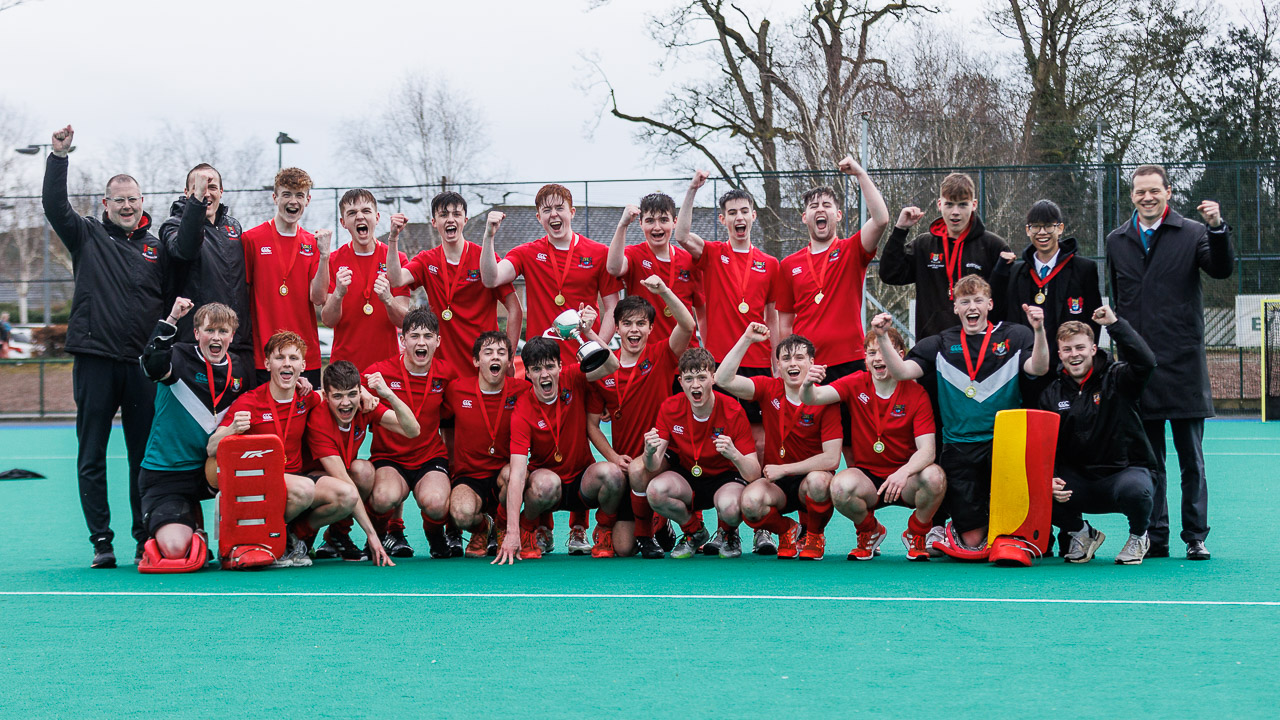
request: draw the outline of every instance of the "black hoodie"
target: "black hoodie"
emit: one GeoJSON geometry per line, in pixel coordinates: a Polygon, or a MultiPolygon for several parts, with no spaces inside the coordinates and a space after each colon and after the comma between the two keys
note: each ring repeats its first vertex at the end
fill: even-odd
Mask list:
{"type": "Polygon", "coordinates": [[[136,229],[128,232],[111,222],[104,212],[102,219],[78,216],[69,201],[67,190],[68,159],[50,153],[47,160],[42,192],[42,205],[51,226],[71,255],[75,285],[65,347],[68,353],[102,356],[113,360],[137,363],[156,321],[165,317],[168,311],[167,253],[157,237],[151,233],[151,217],[144,212],[136,229]]]}
{"type": "Polygon", "coordinates": [[[1092,373],[1085,378],[1082,385],[1061,371],[1039,397],[1040,409],[1058,413],[1061,419],[1058,438],[1055,467],[1069,467],[1079,472],[1098,477],[1113,474],[1128,467],[1155,468],[1154,455],[1144,430],[1139,405],[1143,390],[1156,364],[1154,353],[1126,320],[1120,318],[1108,328],[1109,334],[1127,361],[1112,361],[1101,348],[1094,357],[1092,373]]]}
{"type": "MultiPolygon", "coordinates": [[[[249,287],[246,280],[244,251],[240,239],[242,231],[240,223],[230,215],[227,205],[220,205],[214,223],[207,221],[204,201],[193,198],[183,198],[172,203],[171,216],[159,227],[159,235],[170,255],[176,295],[190,299],[196,308],[210,302],[221,302],[236,312],[239,323],[229,349],[240,357],[252,353],[252,322],[249,287]]],[[[191,342],[193,335],[193,311],[179,321],[177,338],[182,342],[191,342]]]]}
{"type": "Polygon", "coordinates": [[[1101,328],[1092,318],[1094,311],[1101,305],[1100,282],[1096,262],[1077,253],[1077,241],[1073,238],[1065,238],[1060,241],[1057,261],[1044,288],[1044,303],[1036,303],[1036,297],[1041,291],[1032,275],[1036,269],[1034,244],[1028,246],[1020,259],[1012,263],[1000,262],[992,278],[992,283],[996,309],[992,316],[995,321],[1003,320],[1030,326],[1021,305],[1039,306],[1044,310],[1046,331],[1050,352],[1051,366],[1056,367],[1058,362],[1056,332],[1059,325],[1070,320],[1086,322],[1093,330],[1096,338],[1101,328]]]}
{"type": "MultiPolygon", "coordinates": [[[[915,336],[917,341],[960,325],[950,294],[951,287],[944,261],[943,241],[946,237],[945,223],[939,218],[930,227],[929,232],[918,235],[908,243],[906,239],[909,231],[895,226],[884,248],[879,267],[879,278],[888,285],[916,285],[915,336]]],[[[954,279],[976,273],[989,281],[1000,261],[1000,252],[1011,251],[1006,240],[987,231],[975,212],[962,248],[959,275],[954,279]]]]}

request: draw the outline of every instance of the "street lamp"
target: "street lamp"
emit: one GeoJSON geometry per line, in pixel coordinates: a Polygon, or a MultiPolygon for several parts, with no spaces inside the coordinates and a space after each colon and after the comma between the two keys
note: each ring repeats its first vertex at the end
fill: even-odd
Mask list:
{"type": "MultiPolygon", "coordinates": [[[[50,226],[46,217],[42,227],[42,247],[43,265],[42,274],[43,296],[43,321],[46,326],[51,324],[51,280],[49,276],[49,230],[50,226]]],[[[35,143],[22,148],[14,148],[17,153],[30,156],[34,156],[47,149],[51,151],[52,143],[35,143]]],[[[67,150],[71,152],[76,150],[74,145],[67,150]]]]}
{"type": "Polygon", "coordinates": [[[378,202],[388,205],[395,202],[397,214],[401,212],[401,201],[413,204],[417,204],[423,201],[424,197],[412,196],[387,196],[389,197],[380,198],[378,202]]]}
{"type": "Polygon", "coordinates": [[[299,142],[292,138],[285,132],[282,131],[278,133],[275,142],[278,147],[278,170],[282,169],[282,152],[284,144],[296,144],[299,142]]]}

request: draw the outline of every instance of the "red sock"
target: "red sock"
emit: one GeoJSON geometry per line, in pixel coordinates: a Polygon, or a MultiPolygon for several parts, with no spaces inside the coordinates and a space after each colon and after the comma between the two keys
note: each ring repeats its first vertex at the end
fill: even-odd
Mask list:
{"type": "Polygon", "coordinates": [[[697,520],[699,524],[704,524],[704,516],[702,510],[696,510],[691,513],[697,520]]]}
{"type": "Polygon", "coordinates": [[[497,508],[494,514],[496,526],[505,529],[507,525],[507,520],[508,518],[505,503],[500,503],[497,508]]]}
{"type": "Polygon", "coordinates": [[[387,532],[399,532],[403,533],[405,529],[405,525],[403,521],[403,505],[399,505],[393,510],[387,528],[387,532]]]}
{"type": "Polygon", "coordinates": [[[652,537],[654,533],[653,517],[654,512],[646,496],[636,495],[633,491],[630,495],[630,502],[635,518],[635,537],[652,537]]]}
{"type": "Polygon", "coordinates": [[[292,523],[294,534],[310,546],[315,539],[318,531],[312,527],[309,521],[310,518],[309,514],[297,519],[292,523]]]}
{"type": "Polygon", "coordinates": [[[718,518],[718,529],[728,532],[734,530],[734,526],[731,526],[727,524],[721,519],[718,518]]]}
{"type": "Polygon", "coordinates": [[[878,522],[873,511],[869,511],[862,522],[856,524],[856,528],[858,532],[870,532],[875,530],[878,522]]]}
{"type": "Polygon", "coordinates": [[[385,513],[377,513],[373,511],[367,500],[363,501],[366,512],[376,533],[381,537],[387,535],[389,523],[392,518],[394,511],[389,511],[385,513]]]}
{"type": "Polygon", "coordinates": [[[808,519],[807,530],[816,534],[823,534],[827,525],[833,514],[833,504],[829,501],[821,504],[815,503],[811,500],[806,500],[807,513],[808,519]]]}
{"type": "Polygon", "coordinates": [[[771,507],[766,515],[761,519],[754,522],[744,517],[744,522],[754,529],[763,529],[776,534],[780,535],[784,534],[790,530],[792,521],[782,516],[777,509],[771,507]]]}
{"type": "Polygon", "coordinates": [[[603,528],[612,528],[616,522],[617,518],[617,513],[605,513],[601,510],[597,509],[595,516],[597,526],[603,528]]]}
{"type": "Polygon", "coordinates": [[[536,523],[540,526],[544,526],[550,529],[555,529],[553,512],[549,511],[539,516],[536,523]]]}
{"type": "Polygon", "coordinates": [[[913,512],[909,517],[908,522],[908,529],[910,533],[918,535],[925,535],[931,530],[932,526],[931,520],[927,521],[918,519],[916,513],[913,512]]]}
{"type": "Polygon", "coordinates": [[[803,507],[797,511],[797,519],[800,525],[804,526],[807,530],[809,526],[809,512],[807,508],[803,507]]]}
{"type": "Polygon", "coordinates": [[[354,520],[351,515],[329,526],[330,532],[335,532],[344,535],[349,535],[354,526],[354,520]]]}
{"type": "Polygon", "coordinates": [[[519,522],[522,531],[532,532],[536,530],[541,520],[527,518],[525,515],[521,514],[519,522]]]}
{"type": "Polygon", "coordinates": [[[691,535],[697,532],[704,527],[704,524],[700,512],[696,512],[691,514],[689,519],[684,523],[681,524],[681,530],[686,534],[691,535]]]}
{"type": "Polygon", "coordinates": [[[424,531],[426,535],[430,536],[435,533],[442,533],[446,524],[442,521],[438,521],[434,520],[424,511],[421,513],[424,531]]]}
{"type": "Polygon", "coordinates": [[[580,527],[586,529],[589,525],[589,514],[585,511],[572,511],[570,517],[570,522],[571,528],[580,527]]]}

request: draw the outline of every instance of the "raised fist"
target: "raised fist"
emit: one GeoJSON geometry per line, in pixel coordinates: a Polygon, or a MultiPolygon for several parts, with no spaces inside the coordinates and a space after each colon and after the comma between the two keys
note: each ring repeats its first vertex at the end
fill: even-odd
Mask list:
{"type": "Polygon", "coordinates": [[[1222,222],[1220,211],[1219,203],[1211,200],[1203,200],[1197,208],[1207,225],[1211,227],[1216,228],[1220,226],[1222,222]]]}
{"type": "Polygon", "coordinates": [[[1110,306],[1104,304],[1095,310],[1092,317],[1097,322],[1102,326],[1109,326],[1115,323],[1118,319],[1118,317],[1110,306]]]}
{"type": "Polygon", "coordinates": [[[904,229],[910,228],[920,221],[924,216],[924,212],[920,208],[913,206],[909,206],[903,208],[895,225],[899,228],[904,229]]]}
{"type": "Polygon", "coordinates": [[[1041,330],[1044,326],[1044,312],[1042,308],[1038,307],[1034,307],[1024,303],[1022,307],[1028,319],[1028,323],[1033,331],[1041,330]]]}
{"type": "Polygon", "coordinates": [[[382,300],[385,304],[389,304],[392,300],[390,283],[385,273],[379,273],[375,279],[373,286],[373,293],[382,300]]]}
{"type": "Polygon", "coordinates": [[[320,250],[322,256],[326,255],[330,252],[333,233],[331,229],[319,229],[314,234],[317,246],[320,250]]]}
{"type": "Polygon", "coordinates": [[[335,287],[334,294],[340,298],[345,296],[353,279],[353,272],[351,268],[347,266],[342,266],[337,271],[335,275],[335,287]]]}
{"type": "Polygon", "coordinates": [[[399,213],[390,214],[390,226],[389,243],[396,242],[400,233],[408,225],[408,219],[406,215],[399,213]]]}
{"type": "Polygon", "coordinates": [[[638,218],[640,214],[640,210],[638,206],[630,204],[624,208],[619,224],[624,227],[628,226],[638,218]]]}
{"type": "Polygon", "coordinates": [[[838,168],[841,172],[847,175],[860,175],[866,172],[854,159],[851,155],[847,155],[839,161],[838,168]]]}
{"type": "Polygon", "coordinates": [[[647,456],[661,455],[665,454],[668,442],[660,436],[656,428],[653,428],[644,434],[645,447],[645,452],[647,456]]]}
{"type": "Polygon", "coordinates": [[[598,317],[598,311],[593,307],[581,303],[579,308],[580,320],[580,328],[586,330],[593,327],[598,317]]]}
{"type": "Polygon", "coordinates": [[[69,125],[64,128],[56,131],[52,135],[52,152],[59,157],[65,157],[69,154],[74,134],[73,127],[69,125]]]}
{"type": "Polygon", "coordinates": [[[505,218],[505,213],[498,211],[492,211],[488,213],[486,221],[486,227],[489,232],[496,233],[505,218]]]}
{"type": "Polygon", "coordinates": [[[194,306],[192,301],[186,298],[178,297],[175,301],[171,311],[170,316],[175,321],[180,319],[186,315],[194,306]]]}
{"type": "Polygon", "coordinates": [[[695,190],[701,188],[709,178],[709,173],[704,170],[697,170],[695,173],[691,181],[690,187],[695,190]]]}
{"type": "Polygon", "coordinates": [[[756,322],[752,322],[744,329],[744,336],[752,343],[756,343],[768,340],[770,336],[769,328],[764,324],[756,322]]]}
{"type": "Polygon", "coordinates": [[[809,369],[805,381],[806,384],[821,384],[825,379],[826,369],[825,365],[812,364],[809,369]]]}
{"type": "Polygon", "coordinates": [[[650,275],[642,280],[641,283],[649,292],[655,295],[659,295],[668,288],[665,283],[661,278],[656,275],[650,275]]]}
{"type": "Polygon", "coordinates": [[[387,385],[380,372],[375,372],[365,376],[366,380],[366,384],[370,391],[385,399],[390,399],[392,392],[387,385]]]}
{"type": "Polygon", "coordinates": [[[892,325],[892,316],[888,313],[880,313],[873,319],[871,327],[874,333],[878,336],[883,336],[892,325]]]}
{"type": "Polygon", "coordinates": [[[251,421],[251,413],[248,411],[238,411],[234,416],[233,421],[230,426],[234,434],[240,435],[245,433],[250,429],[251,421]]]}
{"type": "Polygon", "coordinates": [[[731,437],[726,433],[722,433],[714,438],[714,446],[717,452],[728,459],[733,460],[738,454],[737,449],[731,437]]]}

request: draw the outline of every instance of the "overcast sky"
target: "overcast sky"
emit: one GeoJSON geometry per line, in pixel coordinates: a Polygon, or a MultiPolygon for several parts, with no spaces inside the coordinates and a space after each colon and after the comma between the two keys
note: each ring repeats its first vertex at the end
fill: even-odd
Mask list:
{"type": "MultiPolygon", "coordinates": [[[[665,88],[681,76],[678,70],[659,76],[653,66],[662,50],[648,35],[645,15],[672,5],[675,0],[616,0],[592,11],[588,0],[488,0],[481,2],[308,0],[301,2],[230,0],[201,4],[155,0],[32,0],[1,13],[0,99],[31,118],[31,142],[48,142],[49,132],[70,122],[76,129],[77,156],[115,169],[105,151],[113,142],[146,137],[165,122],[216,118],[234,143],[260,138],[268,165],[275,166],[275,133],[285,130],[300,143],[284,147],[285,163],[307,168],[320,187],[356,183],[335,156],[336,131],[340,121],[376,107],[409,71],[449,78],[484,113],[489,144],[484,163],[487,179],[540,181],[684,176],[696,157],[661,157],[633,141],[634,126],[601,114],[601,93],[584,90],[593,72],[580,54],[597,55],[628,111],[648,112],[660,103],[665,88]]],[[[989,47],[996,40],[972,2],[942,2],[956,8],[949,21],[989,47]]],[[[672,191],[684,185],[648,183],[593,187],[593,201],[638,196],[659,186],[672,191]]],[[[748,5],[780,19],[799,8],[797,1],[748,0],[748,5]]]]}

